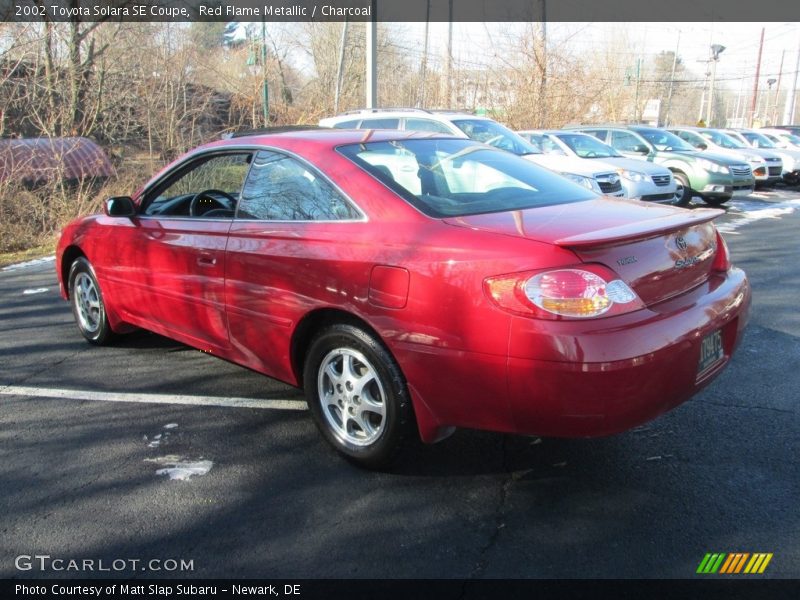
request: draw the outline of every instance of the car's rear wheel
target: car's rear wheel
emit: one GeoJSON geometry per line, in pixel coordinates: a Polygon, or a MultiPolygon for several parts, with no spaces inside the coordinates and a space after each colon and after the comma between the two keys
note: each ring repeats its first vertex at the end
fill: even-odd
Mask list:
{"type": "Polygon", "coordinates": [[[85,258],[79,257],[71,265],[68,279],[70,300],[73,314],[77,325],[80,332],[86,340],[93,344],[102,345],[112,341],[114,334],[109,324],[101,290],[91,265],[85,258]]]}
{"type": "Polygon", "coordinates": [[[688,177],[684,173],[676,172],[673,174],[676,184],[676,205],[684,207],[689,205],[693,195],[693,191],[691,188],[688,177]]]}
{"type": "Polygon", "coordinates": [[[360,328],[349,324],[335,324],[321,331],[311,343],[304,365],[304,386],[309,408],[319,429],[330,444],[349,459],[367,468],[379,468],[387,466],[395,456],[411,428],[413,414],[405,381],[399,367],[387,349],[374,336],[360,328]]]}

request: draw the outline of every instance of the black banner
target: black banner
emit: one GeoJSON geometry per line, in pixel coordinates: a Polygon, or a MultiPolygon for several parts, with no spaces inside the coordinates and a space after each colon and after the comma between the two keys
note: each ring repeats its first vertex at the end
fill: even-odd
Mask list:
{"type": "Polygon", "coordinates": [[[123,600],[189,598],[239,598],[247,596],[263,599],[280,598],[287,600],[329,600],[334,597],[353,600],[441,600],[501,598],[505,600],[552,598],[584,598],[647,599],[668,598],[715,600],[766,598],[773,600],[796,598],[800,592],[800,582],[793,580],[698,579],[689,580],[345,580],[182,580],[158,580],[4,580],[0,589],[4,598],[29,598],[70,600],[115,598],[123,600]]]}
{"type": "Polygon", "coordinates": [[[800,20],[800,3],[783,0],[761,0],[757,2],[741,2],[737,0],[432,0],[0,0],[0,20],[24,22],[49,21],[162,21],[179,22],[202,21],[265,21],[269,22],[334,21],[422,22],[426,20],[436,22],[646,22],[712,22],[788,22],[800,20]]]}

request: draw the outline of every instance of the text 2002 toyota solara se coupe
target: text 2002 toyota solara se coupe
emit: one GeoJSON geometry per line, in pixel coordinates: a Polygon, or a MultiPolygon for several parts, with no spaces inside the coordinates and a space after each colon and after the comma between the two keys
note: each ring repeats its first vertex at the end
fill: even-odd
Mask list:
{"type": "Polygon", "coordinates": [[[622,431],[649,420],[686,400],[722,371],[742,336],[751,299],[746,274],[730,265],[727,247],[711,222],[721,211],[708,209],[688,210],[603,197],[510,153],[463,139],[388,131],[309,130],[236,137],[202,146],[168,166],[133,196],[108,199],[104,214],[78,219],[65,228],[56,253],[63,296],[70,299],[79,330],[90,342],[101,344],[134,325],[157,332],[305,389],[310,410],[324,437],[340,452],[365,466],[385,465],[405,437],[417,431],[425,442],[437,441],[458,427],[551,436],[598,436],[622,431]]]}

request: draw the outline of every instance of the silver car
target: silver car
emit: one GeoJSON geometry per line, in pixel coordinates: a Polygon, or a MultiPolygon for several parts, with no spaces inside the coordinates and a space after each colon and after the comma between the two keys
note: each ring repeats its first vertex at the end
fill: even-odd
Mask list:
{"type": "Polygon", "coordinates": [[[781,180],[783,172],[783,162],[780,156],[773,151],[761,148],[754,148],[727,134],[720,130],[687,126],[668,129],[673,133],[700,151],[724,155],[737,160],[747,162],[753,171],[753,175],[757,183],[773,183],[781,180]]]}
{"type": "Polygon", "coordinates": [[[781,157],[783,164],[783,170],[782,175],[785,182],[793,185],[800,182],[800,151],[786,148],[778,148],[769,138],[755,130],[743,129],[724,129],[723,132],[747,145],[752,148],[767,149],[781,157]]]}
{"type": "Polygon", "coordinates": [[[592,135],[573,131],[557,130],[525,130],[517,133],[539,146],[545,154],[570,157],[594,165],[595,168],[613,171],[619,174],[625,197],[661,203],[675,203],[678,187],[672,173],[668,168],[639,160],[624,157],[612,147],[605,144],[592,135]]]}

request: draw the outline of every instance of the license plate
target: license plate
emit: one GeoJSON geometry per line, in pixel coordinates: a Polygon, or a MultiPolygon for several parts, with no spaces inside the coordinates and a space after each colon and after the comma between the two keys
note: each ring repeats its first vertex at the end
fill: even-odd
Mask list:
{"type": "Polygon", "coordinates": [[[700,350],[700,355],[698,367],[698,374],[704,373],[722,360],[724,356],[723,346],[722,342],[721,331],[717,330],[708,335],[702,340],[700,350]]]}

